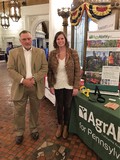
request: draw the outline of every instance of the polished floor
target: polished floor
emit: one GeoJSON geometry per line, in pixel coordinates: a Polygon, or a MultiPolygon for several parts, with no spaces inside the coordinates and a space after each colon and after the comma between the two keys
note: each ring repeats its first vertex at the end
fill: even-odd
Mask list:
{"type": "Polygon", "coordinates": [[[36,142],[32,140],[29,134],[28,124],[29,122],[29,105],[27,105],[26,128],[26,130],[24,136],[24,140],[22,145],[16,145],[15,142],[15,131],[13,123],[13,109],[14,109],[13,105],[11,101],[10,94],[11,80],[8,75],[6,68],[6,62],[2,61],[1,63],[0,61],[0,160],[100,160],[98,156],[82,142],[80,138],[75,135],[71,134],[70,134],[68,139],[66,140],[61,139],[63,138],[57,139],[55,137],[55,132],[57,127],[56,120],[56,109],[48,99],[43,99],[40,106],[39,121],[39,129],[40,137],[36,142]]]}

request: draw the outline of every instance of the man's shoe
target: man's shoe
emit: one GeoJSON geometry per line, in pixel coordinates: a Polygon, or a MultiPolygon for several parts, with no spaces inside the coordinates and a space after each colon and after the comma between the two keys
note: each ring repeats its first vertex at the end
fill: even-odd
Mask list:
{"type": "Polygon", "coordinates": [[[35,133],[31,133],[31,135],[32,139],[36,141],[37,140],[39,139],[39,133],[37,132],[33,132],[35,133]]]}
{"type": "Polygon", "coordinates": [[[17,136],[16,139],[16,144],[20,145],[23,141],[23,135],[21,136],[17,136]]]}

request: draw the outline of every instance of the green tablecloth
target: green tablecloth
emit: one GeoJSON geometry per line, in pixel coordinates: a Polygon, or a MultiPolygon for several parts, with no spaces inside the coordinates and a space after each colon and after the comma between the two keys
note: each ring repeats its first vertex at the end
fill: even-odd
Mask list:
{"type": "Polygon", "coordinates": [[[72,103],[72,109],[70,121],[69,132],[77,134],[90,148],[96,152],[96,154],[104,160],[120,160],[120,107],[115,110],[110,109],[103,106],[109,101],[109,97],[110,98],[116,99],[116,103],[120,104],[120,100],[119,97],[108,96],[104,96],[106,100],[105,103],[94,102],[90,102],[87,97],[86,97],[82,94],[79,93],[78,96],[74,97],[72,103]]]}

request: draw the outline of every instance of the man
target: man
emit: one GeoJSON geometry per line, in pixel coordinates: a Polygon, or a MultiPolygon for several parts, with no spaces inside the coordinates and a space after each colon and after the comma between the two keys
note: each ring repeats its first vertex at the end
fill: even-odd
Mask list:
{"type": "Polygon", "coordinates": [[[5,59],[6,57],[6,63],[8,60],[9,52],[12,48],[13,50],[13,46],[12,42],[8,42],[7,44],[6,53],[5,57],[6,55],[5,59]]]}
{"type": "Polygon", "coordinates": [[[9,60],[8,58],[7,68],[10,76],[13,80],[13,83],[11,89],[11,97],[14,103],[15,112],[14,113],[14,118],[16,129],[16,144],[21,144],[23,141],[24,136],[23,136],[25,129],[25,121],[26,105],[29,98],[30,107],[29,126],[29,127],[32,139],[36,141],[39,137],[39,133],[37,127],[39,108],[40,104],[40,100],[43,98],[44,94],[45,87],[44,86],[44,76],[47,74],[48,66],[45,55],[44,51],[42,49],[33,47],[32,44],[32,36],[30,32],[25,30],[23,30],[19,35],[22,46],[14,49],[10,51],[9,60]]]}

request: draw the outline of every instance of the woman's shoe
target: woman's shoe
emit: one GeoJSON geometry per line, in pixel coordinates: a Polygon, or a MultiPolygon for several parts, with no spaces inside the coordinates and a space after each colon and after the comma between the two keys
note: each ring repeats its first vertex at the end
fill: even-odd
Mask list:
{"type": "Polygon", "coordinates": [[[62,125],[58,125],[58,127],[56,133],[56,138],[60,138],[62,134],[62,125]]]}
{"type": "Polygon", "coordinates": [[[63,135],[62,135],[64,139],[67,139],[68,137],[68,129],[67,125],[65,125],[63,131],[63,135]]]}

